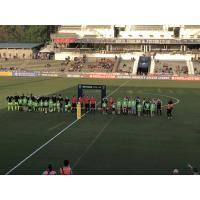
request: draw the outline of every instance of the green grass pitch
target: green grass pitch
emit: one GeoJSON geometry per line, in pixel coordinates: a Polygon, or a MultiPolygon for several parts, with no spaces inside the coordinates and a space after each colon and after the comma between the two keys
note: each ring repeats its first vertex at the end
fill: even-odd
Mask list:
{"type": "MultiPolygon", "coordinates": [[[[170,174],[174,168],[179,168],[181,174],[190,174],[186,163],[190,163],[199,168],[200,161],[200,82],[184,82],[149,80],[111,80],[89,79],[49,78],[38,78],[0,77],[0,174],[4,174],[14,167],[21,161],[70,124],[76,119],[76,115],[69,113],[50,113],[46,115],[42,113],[7,112],[7,108],[6,96],[24,93],[29,94],[41,95],[60,94],[70,97],[77,94],[77,86],[79,83],[92,84],[103,84],[107,85],[107,94],[113,93],[114,98],[123,97],[123,96],[160,97],[165,104],[170,96],[181,100],[175,107],[173,120],[168,120],[165,114],[161,117],[156,117],[149,119],[144,117],[138,118],[131,116],[103,115],[99,113],[94,114],[90,113],[74,124],[14,170],[11,174],[41,174],[45,169],[48,163],[52,163],[57,171],[62,164],[64,159],[69,159],[73,168],[73,173],[78,175],[87,174],[170,174]]],[[[86,91],[87,94],[100,97],[99,91],[86,91]]]]}

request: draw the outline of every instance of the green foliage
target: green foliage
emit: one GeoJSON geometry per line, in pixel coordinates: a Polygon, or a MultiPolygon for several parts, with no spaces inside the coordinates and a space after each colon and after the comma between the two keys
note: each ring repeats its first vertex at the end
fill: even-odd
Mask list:
{"type": "Polygon", "coordinates": [[[50,40],[50,33],[55,33],[57,29],[58,26],[48,25],[11,25],[7,26],[3,25],[5,26],[0,26],[0,42],[27,42],[40,43],[46,42],[50,40]]]}

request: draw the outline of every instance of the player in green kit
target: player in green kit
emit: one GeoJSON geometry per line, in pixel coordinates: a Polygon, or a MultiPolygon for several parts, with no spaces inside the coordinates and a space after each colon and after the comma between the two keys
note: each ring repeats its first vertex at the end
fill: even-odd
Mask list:
{"type": "Polygon", "coordinates": [[[150,115],[151,117],[155,116],[156,106],[156,105],[153,100],[150,105],[150,115]]]}
{"type": "Polygon", "coordinates": [[[12,100],[13,97],[9,96],[7,97],[8,105],[8,111],[10,111],[11,110],[12,100]]]}
{"type": "Polygon", "coordinates": [[[40,98],[39,105],[39,111],[42,112],[43,112],[43,102],[42,98],[40,98]]]}
{"type": "Polygon", "coordinates": [[[27,107],[28,109],[27,105],[27,101],[28,101],[26,96],[24,96],[23,99],[23,111],[27,111],[27,107]]]}
{"type": "Polygon", "coordinates": [[[136,113],[136,101],[133,99],[131,102],[131,113],[135,115],[136,113]]]}
{"type": "Polygon", "coordinates": [[[38,101],[39,100],[35,99],[34,99],[33,104],[32,108],[33,106],[33,111],[36,112],[38,111],[38,101]]]}
{"type": "Polygon", "coordinates": [[[49,107],[49,112],[53,112],[53,102],[52,98],[50,98],[48,103],[49,107]]]}
{"type": "Polygon", "coordinates": [[[112,107],[112,114],[115,114],[116,106],[115,102],[113,102],[112,107]]]}
{"type": "Polygon", "coordinates": [[[122,110],[123,114],[126,114],[127,112],[127,107],[128,105],[127,100],[128,99],[124,98],[122,104],[122,110]]]}
{"type": "Polygon", "coordinates": [[[103,114],[106,114],[107,112],[107,104],[105,100],[104,100],[102,104],[103,114]]]}
{"type": "Polygon", "coordinates": [[[57,112],[60,112],[61,111],[60,102],[58,99],[56,103],[57,112]]]}
{"type": "Polygon", "coordinates": [[[14,98],[14,102],[15,100],[14,105],[14,109],[15,111],[19,111],[19,105],[18,101],[19,97],[17,94],[14,98]]]}
{"type": "Polygon", "coordinates": [[[70,112],[72,111],[72,104],[70,100],[69,99],[67,107],[67,111],[70,112]]]}
{"type": "Polygon", "coordinates": [[[122,104],[120,100],[118,98],[117,103],[117,114],[120,114],[121,112],[121,106],[122,104]]]}
{"type": "Polygon", "coordinates": [[[130,98],[128,101],[128,114],[131,114],[132,112],[132,108],[131,110],[132,106],[132,103],[130,98]]]}
{"type": "Polygon", "coordinates": [[[142,106],[141,103],[138,103],[137,106],[137,114],[139,118],[141,115],[142,110],[142,106]]]}
{"type": "Polygon", "coordinates": [[[19,104],[18,108],[19,106],[19,111],[21,111],[22,110],[23,102],[21,95],[18,100],[18,106],[19,104]]]}
{"type": "Polygon", "coordinates": [[[28,100],[28,111],[31,112],[32,110],[32,101],[31,96],[28,100]]]}
{"type": "Polygon", "coordinates": [[[147,117],[150,117],[150,101],[148,100],[145,105],[145,108],[147,117]]]}
{"type": "Polygon", "coordinates": [[[48,112],[48,108],[49,104],[48,103],[48,99],[46,98],[44,102],[44,111],[46,115],[48,112]]]}

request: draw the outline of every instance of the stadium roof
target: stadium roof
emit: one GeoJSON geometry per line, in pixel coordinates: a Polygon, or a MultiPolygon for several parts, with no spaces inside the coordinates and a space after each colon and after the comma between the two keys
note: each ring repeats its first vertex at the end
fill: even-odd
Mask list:
{"type": "Polygon", "coordinates": [[[13,49],[32,49],[38,47],[42,45],[42,43],[0,43],[0,49],[12,48],[13,49]]]}

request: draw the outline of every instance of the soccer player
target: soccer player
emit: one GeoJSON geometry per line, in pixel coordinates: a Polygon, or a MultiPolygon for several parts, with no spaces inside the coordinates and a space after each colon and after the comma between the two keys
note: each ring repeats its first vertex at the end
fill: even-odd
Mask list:
{"type": "Polygon", "coordinates": [[[49,112],[53,112],[53,102],[52,98],[49,98],[49,103],[48,101],[49,108],[49,112]]]}
{"type": "Polygon", "coordinates": [[[92,96],[90,100],[91,111],[94,112],[96,109],[96,99],[92,96]]]}
{"type": "Polygon", "coordinates": [[[44,98],[40,97],[39,102],[39,111],[42,112],[43,112],[43,99],[44,98]]]}
{"type": "Polygon", "coordinates": [[[140,101],[140,97],[136,97],[135,102],[136,100],[136,115],[137,113],[138,104],[142,101],[140,101]]]}
{"type": "Polygon", "coordinates": [[[61,110],[60,106],[61,106],[59,99],[57,99],[56,106],[57,112],[60,112],[61,110]]]}
{"type": "Polygon", "coordinates": [[[11,96],[9,96],[5,99],[7,99],[8,105],[8,111],[10,111],[11,110],[12,100],[13,97],[11,96]]]}
{"type": "Polygon", "coordinates": [[[145,98],[144,100],[143,98],[142,105],[142,110],[144,117],[147,113],[146,112],[146,106],[147,98],[145,98]]]}
{"type": "Polygon", "coordinates": [[[88,112],[90,109],[90,100],[88,96],[87,95],[84,99],[85,108],[85,112],[88,112]]]}
{"type": "Polygon", "coordinates": [[[68,110],[68,102],[70,101],[68,97],[66,96],[64,100],[64,112],[67,112],[68,110]]]}
{"type": "Polygon", "coordinates": [[[150,117],[150,101],[148,100],[145,104],[145,108],[147,117],[150,117]]]}
{"type": "Polygon", "coordinates": [[[23,111],[27,111],[28,108],[27,105],[28,100],[26,96],[24,96],[23,99],[23,111]]]}
{"type": "Polygon", "coordinates": [[[72,110],[72,105],[70,101],[69,100],[67,107],[67,112],[71,112],[72,110]]]}
{"type": "Polygon", "coordinates": [[[48,99],[49,98],[45,97],[44,103],[43,107],[44,105],[44,113],[47,114],[48,112],[49,103],[48,105],[48,99]]]}
{"type": "Polygon", "coordinates": [[[112,113],[112,105],[114,101],[113,97],[110,96],[108,99],[108,109],[109,113],[112,113]]]}
{"type": "Polygon", "coordinates": [[[141,115],[142,110],[142,106],[141,103],[138,103],[137,106],[137,116],[140,117],[141,115]]]}
{"type": "Polygon", "coordinates": [[[71,100],[72,104],[72,112],[75,112],[76,110],[77,100],[76,96],[73,96],[71,100]]]}
{"type": "Polygon", "coordinates": [[[14,100],[14,109],[15,111],[19,111],[19,105],[18,101],[19,97],[18,95],[15,95],[14,100]]]}
{"type": "Polygon", "coordinates": [[[55,170],[54,171],[51,164],[49,164],[47,169],[43,172],[43,175],[56,175],[57,174],[55,170]]]}
{"type": "Polygon", "coordinates": [[[158,97],[157,102],[157,106],[156,104],[157,110],[157,115],[160,116],[162,115],[162,102],[158,97]]]}
{"type": "Polygon", "coordinates": [[[112,104],[112,114],[115,114],[116,110],[115,112],[116,108],[116,105],[114,101],[112,104]]]}
{"type": "Polygon", "coordinates": [[[56,112],[56,105],[57,99],[55,95],[54,94],[52,98],[53,102],[53,112],[56,112]]]}
{"type": "Polygon", "coordinates": [[[171,100],[169,100],[167,106],[167,115],[168,119],[172,119],[172,115],[173,105],[173,101],[171,100]]]}
{"type": "Polygon", "coordinates": [[[117,103],[117,114],[120,114],[121,112],[121,106],[122,104],[120,100],[118,98],[117,103]]]}
{"type": "Polygon", "coordinates": [[[122,110],[123,114],[127,114],[127,106],[128,106],[127,102],[127,98],[126,97],[123,99],[122,106],[122,110]]]}
{"type": "Polygon", "coordinates": [[[60,168],[60,174],[63,175],[72,175],[72,170],[70,166],[70,161],[68,160],[64,160],[64,166],[60,168]]]}
{"type": "Polygon", "coordinates": [[[33,102],[33,111],[36,112],[38,111],[38,99],[36,97],[33,102]]]}
{"type": "Polygon", "coordinates": [[[130,98],[129,97],[128,104],[128,114],[131,114],[132,112],[132,103],[130,98]]]}
{"type": "Polygon", "coordinates": [[[155,116],[156,105],[155,104],[153,100],[150,105],[150,115],[151,117],[155,116]]]}
{"type": "Polygon", "coordinates": [[[61,94],[58,96],[58,99],[60,103],[60,110],[62,113],[64,109],[63,108],[63,100],[64,100],[61,94]]]}
{"type": "Polygon", "coordinates": [[[136,101],[133,99],[131,102],[131,113],[135,115],[136,113],[136,101]]]}
{"type": "Polygon", "coordinates": [[[80,102],[81,106],[81,110],[83,110],[83,97],[79,97],[78,102],[80,102]]]}
{"type": "Polygon", "coordinates": [[[23,97],[19,96],[18,103],[19,111],[22,111],[23,101],[22,102],[22,98],[23,97]]]}
{"type": "Polygon", "coordinates": [[[29,97],[28,102],[28,111],[31,112],[32,110],[32,101],[31,97],[29,97]]]}
{"type": "Polygon", "coordinates": [[[103,112],[101,113],[106,114],[107,112],[107,104],[105,100],[103,100],[102,106],[102,110],[103,112]]]}

